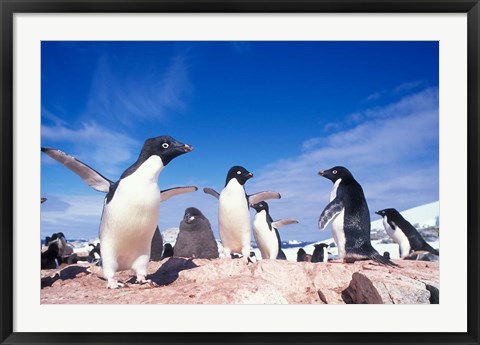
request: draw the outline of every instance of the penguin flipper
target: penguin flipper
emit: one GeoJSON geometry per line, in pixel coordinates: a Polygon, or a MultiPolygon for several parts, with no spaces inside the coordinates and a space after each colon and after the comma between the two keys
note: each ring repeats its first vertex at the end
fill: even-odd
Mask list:
{"type": "Polygon", "coordinates": [[[64,165],[79,176],[90,186],[94,189],[98,191],[106,193],[109,192],[110,186],[114,183],[108,179],[89,166],[62,151],[55,149],[42,147],[41,151],[45,153],[52,158],[64,165]]]}
{"type": "Polygon", "coordinates": [[[324,230],[329,223],[342,211],[344,207],[343,203],[340,199],[336,198],[330,202],[325,208],[322,212],[319,219],[319,226],[320,230],[324,230]]]}
{"type": "Polygon", "coordinates": [[[280,199],[281,197],[280,193],[276,192],[267,191],[263,191],[258,193],[248,195],[248,200],[250,205],[253,205],[259,203],[259,202],[271,199],[280,199]]]}
{"type": "Polygon", "coordinates": [[[397,226],[396,225],[394,222],[387,218],[387,222],[390,226],[392,230],[395,230],[397,226]]]}
{"type": "Polygon", "coordinates": [[[293,219],[280,219],[282,220],[273,221],[271,225],[275,228],[277,229],[286,225],[293,224],[297,224],[298,222],[297,220],[293,219]]]}
{"type": "Polygon", "coordinates": [[[194,186],[186,186],[182,187],[176,187],[160,191],[161,197],[161,202],[165,201],[174,196],[186,193],[189,193],[194,192],[198,190],[198,188],[194,186]]]}
{"type": "Polygon", "coordinates": [[[214,197],[218,199],[219,199],[220,194],[218,192],[211,188],[203,188],[204,193],[209,194],[214,197]]]}

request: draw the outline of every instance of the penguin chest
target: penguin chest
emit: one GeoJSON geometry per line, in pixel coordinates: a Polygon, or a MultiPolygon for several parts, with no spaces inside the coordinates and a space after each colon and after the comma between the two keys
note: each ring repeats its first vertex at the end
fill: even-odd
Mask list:
{"type": "Polygon", "coordinates": [[[243,187],[233,178],[222,191],[219,198],[219,211],[218,215],[219,227],[219,232],[223,245],[233,250],[240,250],[244,246],[249,245],[251,228],[250,223],[250,215],[247,201],[243,187]]]}
{"type": "Polygon", "coordinates": [[[399,245],[400,255],[402,258],[408,255],[410,252],[411,247],[408,239],[401,229],[397,226],[396,229],[392,229],[392,228],[388,222],[387,217],[384,217],[383,221],[384,227],[387,233],[392,239],[393,241],[399,245]]]}
{"type": "MultiPolygon", "coordinates": [[[[157,180],[160,171],[163,166],[158,156],[152,156],[132,174],[122,179],[119,184],[112,199],[104,207],[100,229],[100,236],[103,252],[105,245],[118,256],[132,256],[133,259],[140,254],[149,254],[150,244],[158,223],[159,209],[161,198],[157,180]]],[[[129,258],[124,261],[130,261],[129,258]]]]}
{"type": "MultiPolygon", "coordinates": [[[[345,252],[345,245],[346,241],[344,229],[344,222],[345,208],[341,209],[343,210],[331,221],[332,234],[336,243],[338,247],[338,251],[340,256],[345,252]]],[[[336,198],[337,194],[337,190],[342,180],[343,179],[339,179],[335,182],[330,195],[330,202],[336,198]]]]}
{"type": "Polygon", "coordinates": [[[278,241],[275,232],[269,228],[266,217],[266,211],[262,211],[257,213],[254,219],[253,226],[253,231],[255,240],[259,249],[261,253],[262,259],[276,259],[278,255],[278,241]]]}

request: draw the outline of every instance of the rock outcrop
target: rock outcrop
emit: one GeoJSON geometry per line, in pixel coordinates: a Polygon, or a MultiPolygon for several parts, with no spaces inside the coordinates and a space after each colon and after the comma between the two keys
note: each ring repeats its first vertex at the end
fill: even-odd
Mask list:
{"type": "Polygon", "coordinates": [[[359,303],[404,304],[426,304],[439,302],[439,264],[432,262],[394,260],[401,268],[384,267],[370,261],[362,261],[351,264],[329,262],[325,263],[298,262],[274,260],[264,260],[248,265],[242,260],[216,259],[212,260],[200,259],[168,258],[158,262],[149,262],[149,277],[154,284],[136,285],[131,271],[117,272],[118,279],[127,283],[127,287],[115,290],[106,290],[106,283],[101,274],[101,268],[91,265],[71,265],[55,270],[42,270],[41,303],[90,304],[334,304],[359,303]]]}

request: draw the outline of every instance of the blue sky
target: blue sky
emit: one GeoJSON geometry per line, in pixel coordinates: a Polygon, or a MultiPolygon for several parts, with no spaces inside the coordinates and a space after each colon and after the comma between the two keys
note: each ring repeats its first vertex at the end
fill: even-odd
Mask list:
{"type": "MultiPolygon", "coordinates": [[[[243,165],[256,176],[245,185],[248,194],[264,190],[274,190],[282,193],[282,200],[269,202],[273,219],[289,217],[298,219],[300,223],[280,229],[281,239],[320,240],[331,236],[330,228],[320,233],[317,225],[318,217],[328,201],[332,183],[316,174],[335,165],[347,166],[363,187],[373,220],[378,218],[373,211],[391,206],[401,210],[438,200],[439,123],[438,114],[438,42],[192,42],[42,42],[41,79],[42,146],[58,148],[76,157],[114,181],[135,161],[145,139],[161,135],[170,135],[195,147],[193,151],[172,161],[160,175],[160,189],[190,184],[222,190],[227,170],[234,165],[243,165]]],[[[49,157],[42,155],[41,194],[49,200],[42,205],[41,237],[61,230],[69,238],[93,238],[97,236],[104,195],[93,190],[76,175],[49,157]]],[[[209,218],[217,236],[217,200],[199,191],[170,199],[161,205],[159,225],[161,230],[178,226],[187,207],[196,206],[209,218]]]]}

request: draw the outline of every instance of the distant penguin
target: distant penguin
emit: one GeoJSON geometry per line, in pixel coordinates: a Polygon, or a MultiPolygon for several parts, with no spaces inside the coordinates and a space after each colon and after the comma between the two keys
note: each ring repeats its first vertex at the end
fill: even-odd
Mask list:
{"type": "Polygon", "coordinates": [[[297,262],[303,262],[306,255],[307,255],[304,249],[302,248],[300,248],[297,252],[297,262]]]}
{"type": "Polygon", "coordinates": [[[323,243],[319,243],[321,244],[315,244],[314,246],[315,248],[313,253],[312,256],[311,262],[315,263],[320,262],[327,262],[328,260],[328,250],[327,252],[328,245],[323,243]]]}
{"type": "Polygon", "coordinates": [[[298,221],[293,219],[283,219],[275,221],[274,222],[269,212],[269,205],[264,201],[250,205],[257,212],[254,219],[253,226],[253,232],[256,243],[261,253],[262,259],[275,259],[286,260],[286,257],[281,248],[281,238],[277,229],[285,225],[298,223],[298,221]]]}
{"type": "Polygon", "coordinates": [[[62,262],[62,258],[66,257],[73,254],[73,246],[70,244],[68,244],[65,235],[61,232],[57,233],[55,233],[50,237],[47,236],[45,240],[45,244],[47,247],[52,243],[57,243],[58,250],[59,254],[60,263],[62,262]]]}
{"type": "Polygon", "coordinates": [[[101,258],[100,243],[95,244],[97,245],[90,244],[88,245],[93,247],[92,248],[89,252],[89,262],[98,262],[101,258]]]}
{"type": "Polygon", "coordinates": [[[319,175],[331,180],[334,184],[333,188],[330,195],[330,202],[325,208],[321,214],[319,221],[319,228],[323,231],[331,221],[334,240],[337,245],[340,259],[349,262],[360,260],[370,259],[385,265],[398,266],[382,256],[372,247],[370,237],[370,217],[367,203],[361,186],[354,178],[347,168],[339,166],[324,171],[320,171],[319,175]]]}
{"type": "Polygon", "coordinates": [[[160,261],[162,260],[163,246],[163,239],[159,229],[158,226],[157,226],[155,231],[151,242],[150,259],[152,261],[160,261]]]}
{"type": "Polygon", "coordinates": [[[251,252],[250,253],[248,260],[249,263],[254,263],[258,261],[256,257],[255,251],[254,253],[253,251],[251,252]]]}
{"type": "Polygon", "coordinates": [[[48,249],[45,252],[41,253],[41,269],[53,269],[58,268],[59,264],[58,259],[59,256],[58,245],[56,242],[52,242],[48,245],[48,249]]]}
{"type": "Polygon", "coordinates": [[[411,223],[409,223],[395,208],[388,208],[375,212],[375,213],[383,217],[383,224],[387,233],[399,246],[400,257],[405,258],[413,253],[418,254],[428,252],[439,256],[439,251],[430,246],[423,238],[411,223]]]}
{"type": "Polygon", "coordinates": [[[174,255],[174,251],[172,245],[170,243],[166,243],[164,246],[164,250],[162,255],[162,259],[164,259],[168,257],[172,257],[174,255]]]}
{"type": "Polygon", "coordinates": [[[185,210],[184,217],[179,226],[179,231],[175,245],[173,249],[174,256],[178,257],[210,259],[218,258],[219,254],[218,247],[210,223],[207,218],[203,215],[201,211],[194,207],[190,207],[185,210]]]}
{"type": "Polygon", "coordinates": [[[196,187],[173,188],[161,193],[158,186],[158,178],[160,173],[168,163],[176,157],[191,151],[192,147],[182,143],[169,136],[160,136],[146,140],[136,162],[125,170],[118,181],[114,182],[106,178],[88,166],[63,152],[49,148],[42,148],[42,151],[63,164],[80,176],[85,182],[98,191],[107,193],[101,218],[99,232],[102,254],[102,263],[103,273],[108,282],[107,288],[117,288],[123,286],[114,278],[116,271],[130,269],[136,272],[137,282],[141,283],[150,282],[146,280],[148,263],[150,258],[151,242],[158,223],[159,216],[160,202],[180,193],[195,191],[196,187]]]}
{"type": "Polygon", "coordinates": [[[47,201],[47,198],[43,197],[41,197],[41,203],[45,203],[43,202],[47,201]]]}
{"type": "Polygon", "coordinates": [[[218,215],[219,233],[226,258],[232,257],[231,253],[239,253],[243,255],[244,260],[248,260],[250,250],[251,230],[249,206],[268,199],[280,199],[280,194],[275,192],[262,192],[251,195],[247,195],[245,191],[244,185],[254,175],[243,167],[239,166],[234,166],[228,171],[224,188],[220,194],[211,188],[204,188],[204,192],[213,196],[219,199],[218,215]]]}
{"type": "Polygon", "coordinates": [[[383,257],[386,259],[391,259],[390,254],[388,251],[386,251],[383,253],[383,257]]]}

